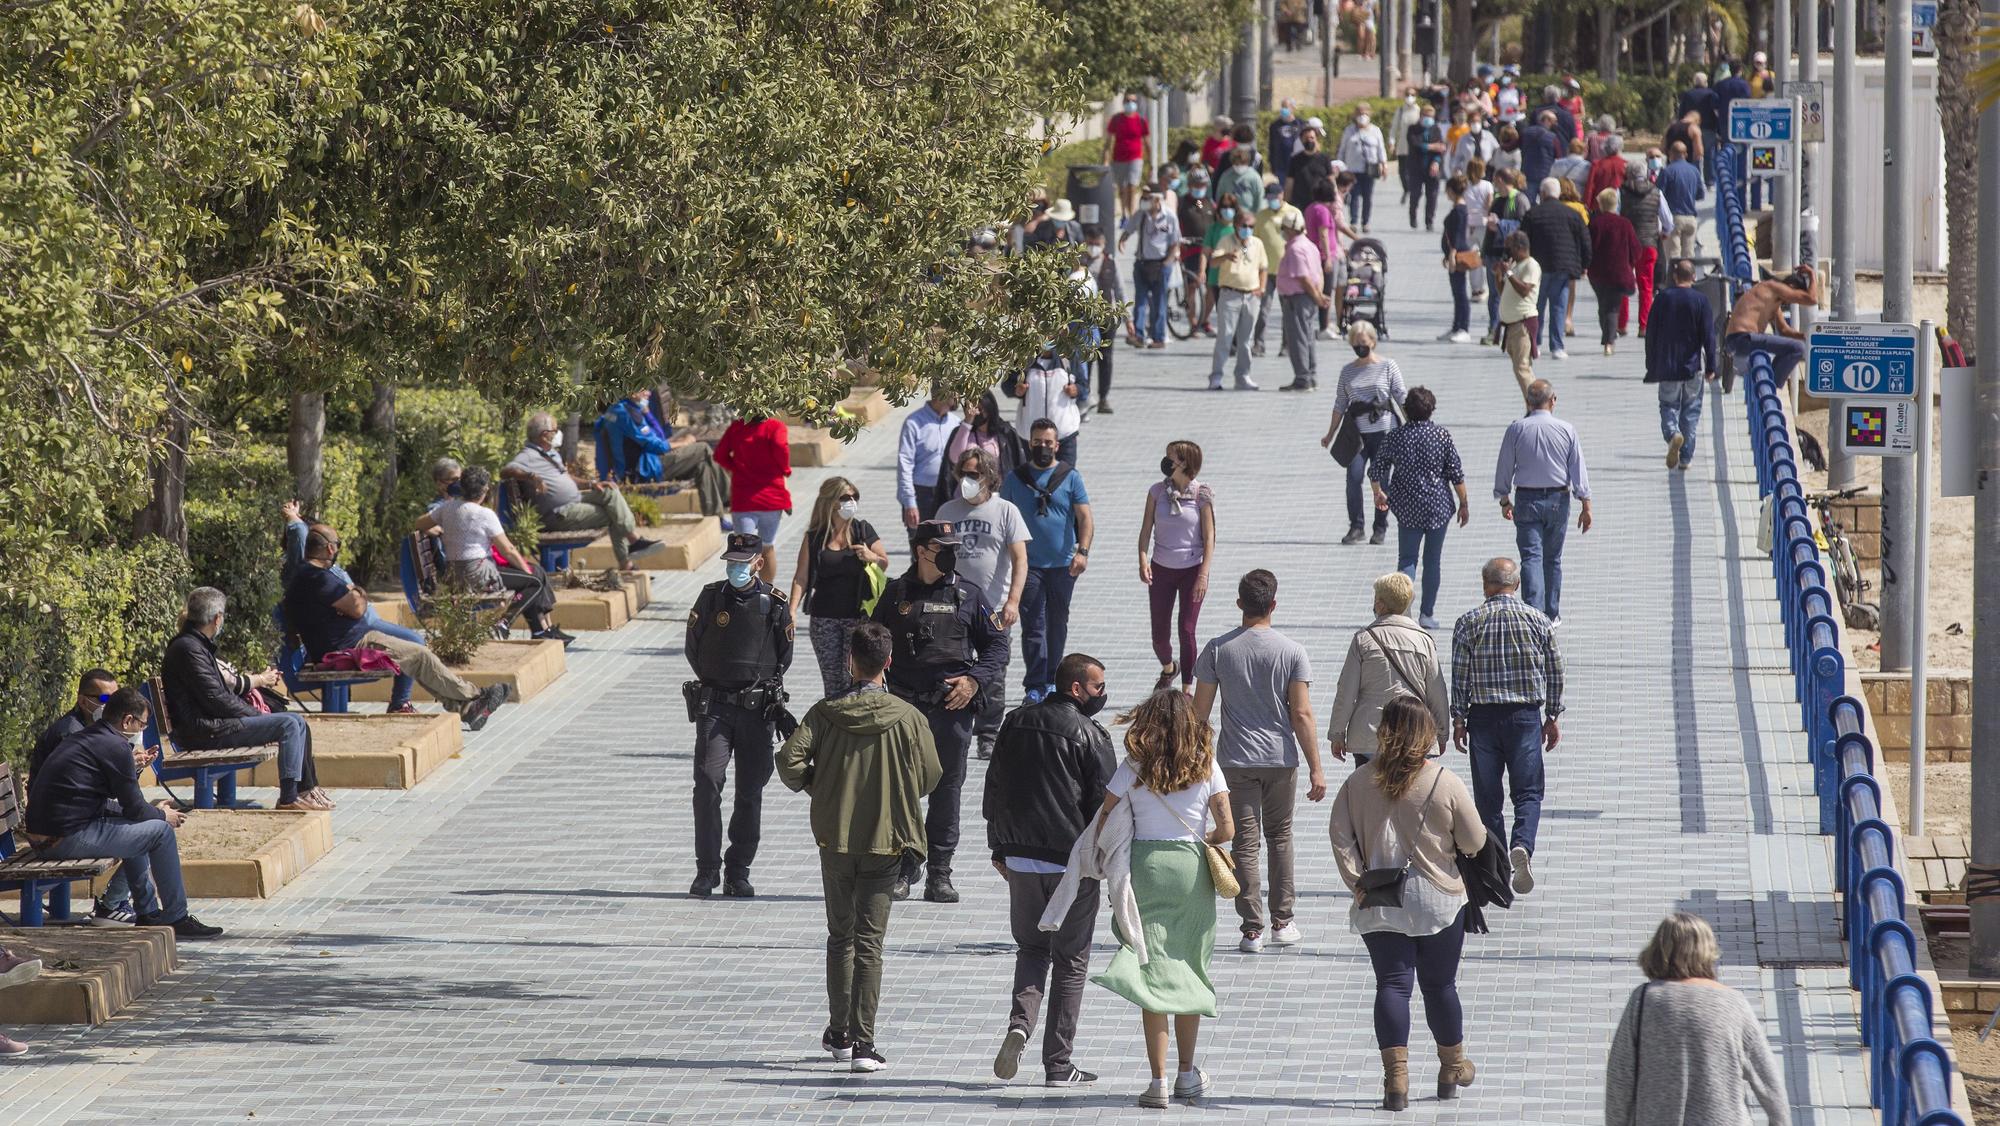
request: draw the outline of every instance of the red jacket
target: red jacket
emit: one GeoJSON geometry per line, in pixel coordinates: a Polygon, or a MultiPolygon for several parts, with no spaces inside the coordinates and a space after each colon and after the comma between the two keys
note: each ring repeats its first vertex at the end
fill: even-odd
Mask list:
{"type": "Polygon", "coordinates": [[[733,512],[790,511],[792,500],[785,480],[791,473],[788,428],[776,417],[754,422],[738,419],[729,424],[715,451],[715,461],[731,473],[730,508],[733,512]]]}
{"type": "Polygon", "coordinates": [[[1596,286],[1629,293],[1637,290],[1636,270],[1640,259],[1640,249],[1636,233],[1630,221],[1620,214],[1600,211],[1591,218],[1589,225],[1592,248],[1591,262],[1587,272],[1590,281],[1596,286]]]}
{"type": "Polygon", "coordinates": [[[1597,211],[1596,202],[1600,192],[1607,188],[1616,190],[1622,186],[1629,163],[1622,153],[1609,153],[1591,164],[1584,201],[1592,212],[1597,211]]]}

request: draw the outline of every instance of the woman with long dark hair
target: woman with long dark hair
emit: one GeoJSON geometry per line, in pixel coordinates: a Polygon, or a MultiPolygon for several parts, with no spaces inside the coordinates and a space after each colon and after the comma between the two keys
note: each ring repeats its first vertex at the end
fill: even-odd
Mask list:
{"type": "Polygon", "coordinates": [[[851,685],[848,663],[849,639],[852,629],[867,617],[861,605],[870,595],[867,570],[870,565],[886,567],[889,557],[873,525],[859,516],[860,490],[846,477],[832,476],[822,483],[810,514],[808,529],[800,545],[788,599],[796,614],[802,609],[810,618],[810,639],[822,679],[824,696],[831,698],[845,693],[851,685]]]}
{"type": "Polygon", "coordinates": [[[1193,683],[1198,616],[1205,597],[1215,540],[1215,520],[1211,490],[1197,479],[1202,463],[1202,451],[1195,442],[1181,440],[1168,443],[1161,465],[1163,479],[1149,487],[1139,537],[1139,570],[1142,583],[1148,586],[1153,648],[1161,666],[1155,690],[1166,688],[1178,677],[1184,690],[1193,683]],[[1179,660],[1175,659],[1174,607],[1179,602],[1179,660]]]}

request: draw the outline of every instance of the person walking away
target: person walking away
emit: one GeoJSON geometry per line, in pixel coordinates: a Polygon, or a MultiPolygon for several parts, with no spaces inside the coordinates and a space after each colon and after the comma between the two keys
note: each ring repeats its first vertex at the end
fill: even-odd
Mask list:
{"type": "Polygon", "coordinates": [[[1496,131],[1497,146],[1495,152],[1488,162],[1490,171],[1495,172],[1518,172],[1521,166],[1520,136],[1518,128],[1512,124],[1503,124],[1496,131]]]}
{"type": "Polygon", "coordinates": [[[1464,174],[1454,174],[1445,186],[1449,206],[1445,218],[1440,243],[1453,302],[1453,315],[1450,327],[1438,336],[1439,341],[1462,343],[1470,342],[1471,301],[1468,281],[1479,273],[1479,267],[1467,265],[1467,256],[1476,256],[1477,246],[1472,237],[1467,204],[1468,184],[1464,174]]]}
{"type": "Polygon", "coordinates": [[[931,902],[955,903],[960,899],[950,877],[960,833],[960,798],[978,710],[974,705],[992,685],[1004,685],[1008,638],[980,585],[957,576],[959,539],[951,522],[937,520],[920,523],[912,540],[912,564],[904,574],[891,580],[878,602],[872,619],[888,627],[894,642],[894,659],[885,683],[892,694],[918,708],[929,726],[943,774],[931,794],[925,822],[927,853],[912,849],[905,853],[890,894],[897,900],[906,899],[920,871],[929,865],[923,896],[931,902]]]}
{"type": "Polygon", "coordinates": [[[1723,344],[1735,362],[1747,372],[1750,353],[1761,350],[1770,353],[1775,380],[1782,389],[1794,368],[1806,359],[1805,334],[1788,322],[1783,311],[1784,305],[1811,306],[1818,304],[1818,285],[1816,273],[1810,266],[1800,265],[1784,278],[1761,281],[1737,297],[1724,330],[1723,344]],[[1774,327],[1777,333],[1765,331],[1774,327]]]}
{"type": "Polygon", "coordinates": [[[1561,561],[1571,496],[1579,502],[1578,531],[1587,534],[1593,522],[1588,475],[1575,426],[1555,416],[1556,393],[1546,380],[1534,380],[1526,390],[1527,414],[1511,423],[1503,435],[1496,466],[1494,493],[1500,504],[1502,517],[1515,523],[1526,602],[1560,626],[1561,561]]]}
{"type": "MultiPolygon", "coordinates": [[[[1104,230],[1094,224],[1085,229],[1085,263],[1097,288],[1098,295],[1117,304],[1126,311],[1125,321],[1129,338],[1137,331],[1126,298],[1115,255],[1108,246],[1104,230]]],[[[1088,401],[1094,381],[1097,414],[1113,414],[1108,396],[1111,385],[1116,348],[1109,337],[1104,337],[1093,361],[1092,377],[1082,380],[1077,406],[1080,413],[1088,410],[1088,401]]]]}
{"type": "Polygon", "coordinates": [[[1164,690],[1178,677],[1184,690],[1193,685],[1198,617],[1207,591],[1208,576],[1215,545],[1215,520],[1212,491],[1197,479],[1202,465],[1202,450],[1193,441],[1170,441],[1161,462],[1162,480],[1149,486],[1138,541],[1140,581],[1149,588],[1149,606],[1153,649],[1161,667],[1154,691],[1164,690]],[[1173,623],[1176,601],[1179,607],[1178,631],[1173,623]],[[1180,654],[1176,661],[1174,643],[1177,634],[1180,654]]]}
{"type": "Polygon", "coordinates": [[[1118,241],[1121,250],[1128,238],[1137,237],[1137,247],[1133,270],[1135,300],[1133,345],[1163,349],[1166,334],[1168,281],[1166,271],[1178,267],[1176,260],[1183,237],[1178,216],[1166,205],[1166,197],[1156,188],[1147,188],[1138,213],[1128,220],[1118,241]]]}
{"type": "Polygon", "coordinates": [[[1338,205],[1338,187],[1335,179],[1320,181],[1314,190],[1314,199],[1304,212],[1307,236],[1320,253],[1322,265],[1322,290],[1330,299],[1330,304],[1320,308],[1318,337],[1330,339],[1328,332],[1330,320],[1337,321],[1341,302],[1339,283],[1341,236],[1358,237],[1357,233],[1342,220],[1336,212],[1338,205]]]}
{"type": "Polygon", "coordinates": [[[1519,230],[1507,237],[1505,245],[1508,256],[1495,270],[1495,289],[1500,294],[1498,313],[1503,348],[1510,359],[1514,376],[1526,399],[1528,387],[1535,381],[1532,363],[1538,352],[1539,320],[1538,311],[1543,275],[1542,268],[1531,255],[1529,236],[1519,230]]]}
{"type": "Polygon", "coordinates": [[[955,553],[957,578],[978,587],[993,614],[992,627],[1000,639],[1000,676],[989,682],[982,681],[975,725],[979,758],[988,759],[1005,711],[1005,673],[1011,646],[1009,632],[1018,620],[1028,572],[1026,545],[1031,535],[1019,509],[1000,495],[1001,478],[996,464],[982,450],[969,450],[959,461],[959,497],[940,506],[937,518],[954,526],[957,541],[955,553]]]}
{"type": "Polygon", "coordinates": [[[1539,181],[1540,200],[1522,220],[1521,232],[1526,235],[1535,261],[1542,267],[1537,310],[1540,326],[1545,329],[1552,358],[1567,359],[1563,330],[1572,280],[1584,275],[1590,264],[1590,235],[1583,219],[1561,201],[1561,181],[1551,177],[1539,181]]]}
{"type": "Polygon", "coordinates": [[[1427,101],[1418,113],[1414,122],[1403,135],[1404,150],[1402,158],[1407,183],[1410,229],[1416,229],[1419,195],[1423,199],[1425,230],[1434,230],[1438,193],[1444,178],[1445,152],[1444,132],[1437,122],[1435,114],[1427,101]]]}
{"type": "Polygon", "coordinates": [[[792,499],[785,479],[791,475],[789,434],[786,424],[776,417],[753,415],[731,421],[717,445],[716,459],[731,475],[731,518],[735,532],[757,536],[762,546],[757,568],[758,576],[765,584],[775,584],[777,576],[776,535],[781,518],[792,511],[792,499]]]}
{"type": "Polygon", "coordinates": [[[1375,352],[1378,339],[1374,324],[1357,319],[1349,329],[1348,339],[1356,358],[1341,369],[1327,432],[1321,439],[1322,448],[1330,448],[1347,415],[1354,414],[1361,441],[1360,449],[1346,466],[1347,482],[1346,495],[1349,530],[1341,542],[1344,546],[1361,543],[1365,538],[1374,545],[1385,543],[1389,516],[1386,506],[1375,507],[1372,536],[1364,528],[1362,483],[1383,438],[1399,424],[1399,411],[1408,392],[1398,363],[1375,352]]]}
{"type": "Polygon", "coordinates": [[[1057,426],[1061,448],[1060,460],[1076,465],[1082,414],[1078,405],[1082,394],[1077,377],[1051,343],[1016,379],[1012,389],[1014,397],[1019,399],[1014,426],[1015,434],[1025,434],[1036,420],[1049,420],[1057,426]]]}
{"type": "Polygon", "coordinates": [[[1530,183],[1538,183],[1553,175],[1553,166],[1567,149],[1566,138],[1558,133],[1556,115],[1552,110],[1542,109],[1530,123],[1523,126],[1520,132],[1521,169],[1530,183]]]}
{"type": "Polygon", "coordinates": [[[776,771],[788,789],[809,793],[811,832],[818,847],[827,921],[827,986],[829,1017],[821,1048],[856,1072],[879,1072],[889,1065],[877,1046],[876,1018],[880,1000],[884,948],[895,883],[905,856],[924,847],[920,802],[940,784],[943,772],[930,729],[920,711],[885,690],[884,675],[895,647],[888,630],[877,622],[855,625],[847,645],[853,691],[815,703],[776,756],[776,771]]]}
{"type": "Polygon", "coordinates": [[[1212,260],[1216,262],[1216,282],[1218,286],[1217,331],[1208,386],[1210,390],[1223,390],[1223,366],[1233,352],[1235,356],[1234,378],[1235,390],[1257,391],[1260,386],[1249,378],[1252,363],[1251,348],[1256,303],[1266,287],[1269,267],[1262,242],[1255,237],[1252,217],[1226,203],[1220,212],[1229,224],[1228,233],[1215,240],[1212,260]]]}
{"type": "Polygon", "coordinates": [[[1579,194],[1579,198],[1587,186],[1590,170],[1590,162],[1585,155],[1586,142],[1580,139],[1568,141],[1566,153],[1558,158],[1550,167],[1548,174],[1571,183],[1579,194]]]}
{"type": "Polygon", "coordinates": [[[1303,230],[1303,212],[1284,201],[1275,177],[1267,174],[1265,178],[1263,205],[1257,214],[1254,227],[1256,236],[1263,246],[1268,265],[1266,286],[1260,296],[1254,331],[1253,357],[1263,357],[1266,353],[1265,343],[1268,315],[1274,308],[1279,309],[1280,355],[1286,355],[1282,321],[1282,300],[1274,300],[1278,295],[1278,267],[1285,253],[1285,241],[1282,229],[1287,219],[1295,218],[1303,230]]]}
{"type": "Polygon", "coordinates": [[[1136,208],[1139,187],[1143,177],[1147,142],[1151,133],[1150,122],[1140,111],[1137,93],[1127,93],[1118,112],[1113,113],[1108,119],[1100,162],[1110,165],[1118,197],[1119,217],[1130,216],[1136,208]]]}
{"type": "MultiPolygon", "coordinates": [[[[1485,230],[1482,247],[1482,261],[1491,275],[1492,286],[1488,295],[1488,333],[1483,343],[1504,344],[1505,309],[1509,306],[1508,295],[1514,292],[1505,276],[1516,260],[1511,241],[1530,207],[1529,201],[1515,186],[1511,172],[1501,170],[1493,173],[1491,198],[1485,209],[1485,230]]],[[[1522,235],[1520,260],[1528,257],[1528,240],[1522,235]]],[[[1535,271],[1535,290],[1539,293],[1540,271],[1538,266],[1535,271]]],[[[1531,328],[1528,344],[1535,345],[1536,332],[1531,328]]],[[[1534,299],[1530,294],[1529,315],[1534,314],[1534,299]]]]}
{"type": "Polygon", "coordinates": [[[1672,254],[1676,257],[1694,257],[1698,252],[1696,203],[1706,196],[1699,168],[1690,161],[1688,151],[1684,145],[1677,143],[1669,149],[1669,162],[1661,169],[1655,182],[1665,203],[1674,216],[1672,254]]]}
{"type": "Polygon", "coordinates": [[[1622,151],[1623,141],[1621,136],[1614,134],[1604,139],[1601,149],[1602,155],[1593,162],[1590,175],[1583,192],[1584,198],[1594,200],[1606,187],[1615,189],[1622,184],[1629,164],[1622,151]]]}
{"type": "Polygon", "coordinates": [[[932,492],[945,456],[946,443],[962,421],[957,413],[958,397],[934,385],[929,398],[906,417],[899,433],[896,494],[905,527],[913,530],[919,522],[934,517],[938,502],[932,492]]]}
{"type": "Polygon", "coordinates": [[[1319,249],[1307,234],[1304,217],[1294,211],[1283,220],[1282,231],[1284,246],[1274,284],[1279,295],[1283,325],[1283,347],[1289,357],[1293,372],[1293,381],[1280,387],[1280,391],[1311,391],[1317,387],[1316,316],[1330,307],[1331,300],[1320,288],[1326,271],[1319,249]]]}
{"type": "Polygon", "coordinates": [[[1214,752],[1228,784],[1235,834],[1232,847],[1240,888],[1235,900],[1241,928],[1240,952],[1261,953],[1268,921],[1271,945],[1288,946],[1303,940],[1294,918],[1296,886],[1292,831],[1301,750],[1308,766],[1308,800],[1318,802],[1325,797],[1326,787],[1310,700],[1311,668],[1305,648],[1272,627],[1278,580],[1270,571],[1257,568],[1239,580],[1237,604],[1243,615],[1241,626],[1208,642],[1196,663],[1195,713],[1206,725],[1219,692],[1223,708],[1214,752]],[[1269,844],[1269,917],[1260,896],[1259,844],[1269,844]]]}
{"type": "Polygon", "coordinates": [[[992,1066],[997,1079],[1012,1080],[1047,996],[1048,1020],[1041,1051],[1047,1087],[1065,1087],[1094,1082],[1096,1075],[1075,1066],[1071,1057],[1088,969],[1098,903],[1098,881],[1079,878],[1074,901],[1055,932],[1043,932],[1038,924],[1066,876],[1069,856],[1098,809],[1118,764],[1109,734],[1094,719],[1108,700],[1102,663],[1080,652],[1060,659],[1053,692],[1013,712],[1004,724],[984,782],[983,812],[993,864],[1008,887],[1011,929],[1017,947],[1007,1031],[992,1066]]]}
{"type": "Polygon", "coordinates": [[[687,621],[684,649],[697,679],[682,686],[697,733],[693,795],[697,873],[689,895],[706,898],[720,886],[725,897],[754,898],[748,875],[760,842],[762,792],[772,773],[776,725],[786,699],[782,681],[794,655],[791,604],[756,573],[763,545],[754,533],[731,533],[723,557],[727,577],[702,588],[687,621]],[[734,801],[728,826],[729,848],[724,853],[721,791],[732,759],[735,765],[734,801]]]}
{"type": "Polygon", "coordinates": [[[1544,791],[1543,751],[1554,749],[1559,741],[1564,671],[1551,620],[1518,596],[1522,570],[1513,560],[1501,557],[1487,561],[1481,572],[1486,601],[1459,618],[1453,629],[1451,693],[1454,747],[1470,754],[1475,802],[1488,831],[1509,842],[1514,892],[1525,895],[1536,885],[1531,866],[1544,791]],[[1512,837],[1507,837],[1502,796],[1512,801],[1514,817],[1512,837]]]}
{"type": "Polygon", "coordinates": [[[1227,844],[1235,834],[1227,781],[1215,759],[1211,730],[1184,693],[1162,689],[1135,708],[1124,739],[1127,755],[1107,785],[1098,830],[1113,817],[1130,817],[1130,883],[1144,935],[1130,934],[1122,923],[1113,926],[1122,946],[1095,982],[1140,1007],[1152,1082],[1137,1099],[1141,1108],[1166,1108],[1170,1097],[1192,1102],[1212,1093],[1210,1079],[1196,1063],[1200,1018],[1217,1016],[1216,994],[1208,972],[1214,945],[1216,895],[1205,847],[1227,844]],[[1179,1065],[1170,1090],[1166,1076],[1170,1025],[1179,1065]],[[1143,942],[1144,957],[1134,946],[1143,942]]]}
{"type": "Polygon", "coordinates": [[[1420,700],[1430,711],[1436,726],[1438,751],[1445,749],[1443,735],[1449,716],[1449,696],[1430,629],[1408,616],[1416,591],[1409,575],[1399,571],[1382,576],[1373,582],[1373,622],[1354,633],[1343,661],[1327,736],[1332,755],[1345,761],[1352,754],[1355,768],[1365,767],[1377,752],[1377,733],[1385,707],[1400,696],[1420,700]]]}
{"type": "Polygon", "coordinates": [[[1209,132],[1205,137],[1200,149],[1200,160],[1212,176],[1220,173],[1222,156],[1233,148],[1235,143],[1231,135],[1234,125],[1233,119],[1226,115],[1218,115],[1211,119],[1209,132]]]}
{"type": "Polygon", "coordinates": [[[1680,259],[1672,267],[1672,286],[1655,302],[1653,331],[1646,336],[1646,383],[1657,384],[1662,436],[1667,445],[1667,468],[1686,470],[1693,460],[1706,385],[1718,378],[1714,312],[1707,297],[1694,288],[1694,269],[1691,261],[1680,259]]]}
{"type": "Polygon", "coordinates": [[[1683,115],[1667,129],[1662,138],[1662,143],[1669,151],[1676,144],[1684,146],[1690,162],[1698,168],[1705,167],[1705,154],[1707,146],[1702,130],[1700,115],[1692,111],[1683,115]]]}
{"type": "Polygon", "coordinates": [[[1647,982],[1632,990],[1613,1036],[1606,1068],[1605,1105],[1607,1126],[1696,1126],[1747,1122],[1746,1095],[1754,1098],[1771,1126],[1790,1126],[1790,1106],[1782,1071],[1769,1045],[1761,1018],[1742,995],[1717,980],[1721,950],[1711,926],[1698,915],[1677,911],[1663,920],[1637,959],[1647,982]]]}
{"type": "Polygon", "coordinates": [[[1628,297],[1638,289],[1638,273],[1642,264],[1640,242],[1632,222],[1616,211],[1620,196],[1608,188],[1599,198],[1597,211],[1590,220],[1591,262],[1588,275],[1596,301],[1603,355],[1613,356],[1628,297]]]}
{"type": "Polygon", "coordinates": [[[787,601],[793,609],[803,608],[810,618],[809,637],[820,672],[824,697],[840,696],[851,686],[848,669],[848,643],[854,627],[867,618],[864,608],[871,595],[870,569],[885,570],[890,559],[875,527],[860,515],[860,491],[846,477],[832,476],[823,481],[809,516],[808,530],[801,541],[787,601]]]}
{"type": "MultiPolygon", "coordinates": [[[[1617,209],[1631,224],[1638,247],[1634,276],[1638,297],[1638,335],[1645,338],[1650,324],[1655,296],[1655,280],[1660,268],[1660,258],[1672,226],[1671,209],[1665,205],[1663,196],[1641,168],[1634,166],[1629,169],[1620,193],[1617,209]]],[[[1621,302],[1618,329],[1621,335],[1626,331],[1627,321],[1625,306],[1621,302]]]]}
{"type": "MultiPolygon", "coordinates": [[[[1566,180],[1558,180],[1560,198],[1564,205],[1576,214],[1577,218],[1585,224],[1586,239],[1588,243],[1588,223],[1592,213],[1583,203],[1575,186],[1566,180]]],[[[1573,314],[1582,274],[1571,279],[1571,283],[1567,290],[1563,330],[1565,339],[1574,337],[1575,333],[1573,314]]]]}
{"type": "Polygon", "coordinates": [[[1440,1057],[1437,1098],[1447,1101],[1475,1080],[1476,1069],[1465,1053],[1463,1007],[1456,981],[1464,937],[1464,911],[1469,899],[1457,866],[1457,854],[1476,855],[1484,846],[1488,834],[1462,779],[1429,757],[1439,738],[1431,713],[1413,696],[1398,696],[1384,707],[1376,734],[1377,752],[1368,764],[1349,775],[1334,802],[1329,831],[1339,874],[1353,897],[1348,920],[1367,949],[1376,980],[1374,1023],[1384,1074],[1383,1110],[1402,1111],[1408,1108],[1410,1000],[1413,984],[1423,993],[1425,1016],[1440,1057]]]}
{"type": "Polygon", "coordinates": [[[1033,705],[1059,688],[1056,673],[1067,643],[1070,610],[1076,582],[1087,567],[1095,525],[1084,480],[1072,465],[1059,460],[1055,425],[1045,418],[1034,423],[1029,436],[1028,461],[1001,480],[1000,498],[1020,513],[1027,534],[1025,575],[1020,600],[1024,670],[1024,705],[1033,705]]]}
{"type": "Polygon", "coordinates": [[[1429,388],[1411,387],[1404,401],[1404,424],[1384,436],[1370,462],[1368,471],[1378,512],[1386,508],[1395,514],[1398,526],[1398,570],[1415,582],[1420,554],[1423,562],[1423,596],[1419,620],[1425,628],[1438,628],[1433,616],[1441,578],[1441,554],[1446,531],[1455,513],[1460,528],[1468,524],[1470,509],[1460,457],[1450,433],[1432,420],[1437,401],[1429,388]]]}
{"type": "Polygon", "coordinates": [[[1363,234],[1367,233],[1372,222],[1373,197],[1376,181],[1387,174],[1387,152],[1381,129],[1372,123],[1366,106],[1356,108],[1352,122],[1343,132],[1338,148],[1338,159],[1356,179],[1347,199],[1348,212],[1363,234]]]}

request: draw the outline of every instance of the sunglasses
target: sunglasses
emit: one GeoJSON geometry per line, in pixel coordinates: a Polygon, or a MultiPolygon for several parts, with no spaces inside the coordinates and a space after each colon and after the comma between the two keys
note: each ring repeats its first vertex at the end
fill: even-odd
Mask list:
{"type": "Polygon", "coordinates": [[[99,694],[96,698],[97,702],[102,703],[108,703],[111,698],[111,694],[105,693],[107,694],[99,694]]]}

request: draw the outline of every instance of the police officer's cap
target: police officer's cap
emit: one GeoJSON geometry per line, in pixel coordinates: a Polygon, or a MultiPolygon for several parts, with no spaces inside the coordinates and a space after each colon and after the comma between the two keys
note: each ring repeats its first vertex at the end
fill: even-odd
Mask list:
{"type": "Polygon", "coordinates": [[[940,520],[921,521],[911,533],[910,542],[913,547],[934,543],[945,545],[958,545],[960,541],[952,522],[940,520]]]}
{"type": "Polygon", "coordinates": [[[762,550],[763,544],[760,536],[754,533],[735,532],[728,535],[725,550],[722,557],[725,561],[736,562],[755,560],[762,550]]]}

